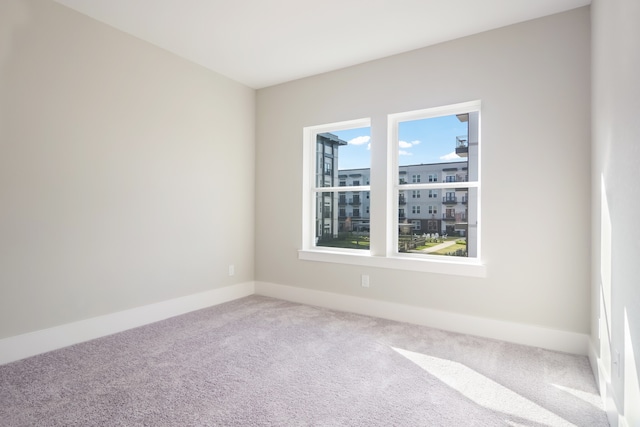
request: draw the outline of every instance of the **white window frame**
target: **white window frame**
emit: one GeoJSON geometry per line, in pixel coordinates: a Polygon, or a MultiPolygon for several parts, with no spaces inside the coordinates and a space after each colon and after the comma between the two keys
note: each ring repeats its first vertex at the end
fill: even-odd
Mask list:
{"type": "MultiPolygon", "coordinates": [[[[364,185],[355,186],[351,185],[331,187],[316,187],[315,176],[317,162],[316,157],[316,139],[318,134],[328,132],[366,127],[370,127],[371,123],[369,118],[360,119],[309,127],[305,127],[303,131],[303,191],[302,222],[303,227],[302,240],[302,248],[299,253],[305,252],[313,252],[322,253],[333,252],[336,248],[316,246],[315,235],[316,194],[323,192],[353,192],[370,191],[370,185],[364,185]]],[[[339,248],[335,253],[343,253],[347,255],[361,255],[361,253],[370,254],[370,250],[358,249],[339,248]]],[[[347,216],[352,216],[353,212],[347,210],[347,216]]],[[[348,201],[350,195],[346,195],[348,201]]]]}
{"type": "MultiPolygon", "coordinates": [[[[480,100],[447,106],[402,113],[388,114],[386,122],[376,121],[366,118],[303,128],[303,167],[302,246],[298,253],[301,260],[348,264],[366,267],[375,267],[486,278],[486,267],[481,258],[481,165],[480,148],[477,155],[478,181],[459,183],[429,182],[399,185],[398,148],[398,126],[400,122],[476,111],[480,112],[480,100]],[[397,245],[398,237],[398,195],[401,190],[426,189],[477,188],[477,257],[455,257],[421,254],[399,253],[397,245]],[[316,144],[316,135],[320,133],[350,129],[370,126],[372,130],[370,180],[375,185],[352,187],[325,187],[315,190],[316,144]],[[315,194],[320,191],[370,191],[372,202],[370,211],[371,237],[370,250],[325,247],[315,245],[315,194]],[[383,133],[374,129],[383,129],[386,125],[386,142],[383,133]]],[[[481,138],[480,123],[477,138],[481,138]]]]}

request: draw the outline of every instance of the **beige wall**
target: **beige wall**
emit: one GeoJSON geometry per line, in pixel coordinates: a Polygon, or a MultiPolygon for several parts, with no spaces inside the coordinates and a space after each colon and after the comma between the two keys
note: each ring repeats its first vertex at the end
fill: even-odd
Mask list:
{"type": "Polygon", "coordinates": [[[256,112],[254,91],[47,0],[6,0],[0,4],[0,338],[7,337],[233,284],[256,280],[583,333],[589,332],[590,83],[589,8],[584,8],[258,91],[256,112]],[[373,138],[384,139],[386,114],[477,99],[483,100],[483,256],[489,274],[482,279],[299,261],[297,255],[301,240],[301,127],[369,116],[374,119],[373,138]],[[371,275],[371,288],[359,287],[362,273],[371,275]],[[227,276],[228,264],[236,265],[236,277],[227,276]]]}
{"type": "Polygon", "coordinates": [[[258,91],[257,112],[256,280],[424,307],[581,333],[589,333],[590,155],[590,37],[589,8],[580,9],[520,24],[258,91]],[[373,118],[372,141],[383,141],[387,131],[383,124],[387,114],[475,100],[482,100],[483,258],[487,266],[488,276],[482,279],[304,261],[296,259],[301,240],[302,127],[365,117],[373,118]],[[360,287],[360,274],[370,274],[371,288],[360,287]]]}
{"type": "Polygon", "coordinates": [[[41,0],[3,0],[0,4],[0,334],[2,338],[253,279],[254,205],[254,131],[255,91],[52,2],[41,0]],[[228,264],[236,266],[236,276],[228,277],[228,264]]]}
{"type": "Polygon", "coordinates": [[[638,223],[640,208],[640,194],[638,172],[640,153],[640,87],[638,80],[640,73],[640,28],[637,23],[640,19],[640,3],[636,0],[594,0],[592,7],[593,47],[593,106],[592,113],[593,145],[592,178],[593,233],[592,294],[593,308],[592,325],[593,357],[601,387],[605,396],[612,426],[623,425],[633,426],[640,425],[640,244],[640,230],[638,223]]]}

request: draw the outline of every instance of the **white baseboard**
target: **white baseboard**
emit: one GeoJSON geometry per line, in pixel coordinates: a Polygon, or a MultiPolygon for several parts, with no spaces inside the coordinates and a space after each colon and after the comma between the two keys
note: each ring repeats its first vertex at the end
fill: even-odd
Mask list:
{"type": "Polygon", "coordinates": [[[410,323],[422,325],[449,331],[485,337],[515,343],[586,356],[589,348],[589,335],[529,325],[478,317],[370,299],[263,282],[255,282],[255,294],[301,303],[410,323]]]}
{"type": "Polygon", "coordinates": [[[254,282],[246,282],[174,299],[101,316],[7,338],[0,340],[0,365],[71,345],[130,329],[147,324],[251,295],[255,292],[254,282]]]}
{"type": "Polygon", "coordinates": [[[589,351],[589,336],[582,334],[484,318],[376,300],[263,282],[247,282],[205,292],[54,327],[7,338],[0,340],[0,365],[71,345],[134,328],[182,314],[255,294],[306,304],[428,326],[449,331],[463,333],[576,354],[587,355],[589,351]]]}

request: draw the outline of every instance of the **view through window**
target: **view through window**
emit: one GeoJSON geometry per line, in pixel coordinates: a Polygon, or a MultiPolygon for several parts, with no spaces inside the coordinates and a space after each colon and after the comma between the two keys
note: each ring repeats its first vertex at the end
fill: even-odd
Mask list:
{"type": "Polygon", "coordinates": [[[477,138],[478,112],[465,112],[456,114],[397,121],[397,162],[398,184],[397,188],[398,216],[396,239],[398,252],[431,255],[467,257],[477,257],[477,193],[478,173],[477,138]],[[470,145],[470,135],[474,142],[470,145]]]}
{"type": "Polygon", "coordinates": [[[316,246],[322,246],[368,250],[370,239],[370,194],[369,190],[370,170],[370,126],[360,128],[320,133],[316,134],[316,187],[324,190],[316,192],[316,213],[315,217],[316,227],[316,246]]]}
{"type": "Polygon", "coordinates": [[[394,175],[394,188],[388,192],[371,191],[371,126],[362,126],[346,129],[337,125],[335,130],[323,126],[323,131],[315,134],[314,200],[315,246],[319,247],[364,250],[370,249],[371,216],[376,214],[371,205],[371,195],[388,198],[385,203],[397,206],[397,214],[386,222],[393,240],[384,244],[398,254],[409,254],[413,257],[458,257],[477,258],[479,251],[479,103],[466,103],[463,108],[445,108],[390,115],[388,124],[394,135],[387,143],[396,145],[394,157],[388,160],[389,169],[394,175]]]}

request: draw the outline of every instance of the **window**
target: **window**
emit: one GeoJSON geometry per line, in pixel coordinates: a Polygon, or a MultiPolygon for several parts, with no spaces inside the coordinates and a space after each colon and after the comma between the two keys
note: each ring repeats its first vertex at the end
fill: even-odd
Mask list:
{"type": "Polygon", "coordinates": [[[332,163],[333,162],[329,161],[325,163],[325,174],[327,175],[331,175],[332,173],[332,163]]]}
{"type": "MultiPolygon", "coordinates": [[[[431,197],[440,191],[445,211],[439,233],[444,233],[450,246],[442,250],[430,251],[426,248],[414,247],[410,231],[400,222],[397,227],[390,225],[399,255],[457,258],[479,259],[479,197],[479,105],[472,107],[468,104],[467,108],[460,108],[427,110],[391,115],[391,134],[397,139],[399,146],[393,168],[400,177],[402,171],[411,172],[412,184],[398,184],[394,193],[398,195],[407,190],[415,191],[428,190],[431,197]],[[427,176],[427,182],[421,183],[419,179],[412,179],[422,175],[427,176]],[[411,145],[401,141],[413,141],[411,145]],[[465,171],[466,175],[461,175],[459,171],[465,171]],[[445,178],[441,183],[439,176],[445,178]]],[[[437,206],[433,204],[427,207],[429,215],[437,214],[437,206]]]]}
{"type": "Polygon", "coordinates": [[[446,194],[443,200],[443,203],[448,204],[453,204],[457,203],[456,193],[452,191],[448,191],[450,192],[446,192],[446,194]]]}
{"type": "Polygon", "coordinates": [[[387,138],[379,136],[372,140],[370,118],[304,128],[304,150],[305,160],[303,179],[303,243],[299,253],[301,259],[464,275],[482,276],[486,273],[480,257],[480,198],[479,101],[449,106],[388,115],[387,121],[376,125],[378,129],[387,127],[387,138]],[[414,231],[422,229],[445,236],[449,248],[430,250],[424,239],[414,239],[414,231]],[[412,215],[421,215],[421,206],[411,202],[408,207],[407,198],[420,199],[423,190],[427,192],[430,204],[426,208],[429,216],[422,220],[407,218],[407,208],[412,215]],[[344,217],[336,207],[343,199],[338,197],[338,192],[346,192],[348,201],[353,208],[353,215],[344,217]],[[345,175],[361,177],[344,186],[327,178],[345,175]],[[365,199],[364,210],[359,204],[365,199]]]}
{"type": "Polygon", "coordinates": [[[310,196],[313,202],[312,211],[309,215],[313,226],[308,228],[313,232],[311,247],[319,247],[362,250],[369,250],[367,230],[369,218],[361,216],[360,208],[362,196],[369,198],[369,186],[360,186],[360,178],[366,170],[367,175],[370,168],[368,144],[370,137],[370,130],[368,122],[360,121],[360,125],[347,130],[344,126],[329,127],[313,134],[313,140],[306,145],[315,144],[313,164],[323,168],[313,171],[313,178],[309,179],[310,196]],[[342,131],[338,136],[337,131],[342,131]]]}

